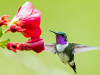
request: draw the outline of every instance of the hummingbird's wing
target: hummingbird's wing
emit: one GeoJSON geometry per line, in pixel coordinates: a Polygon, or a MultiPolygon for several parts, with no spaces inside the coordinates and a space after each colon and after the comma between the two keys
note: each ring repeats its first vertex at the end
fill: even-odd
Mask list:
{"type": "Polygon", "coordinates": [[[55,43],[51,43],[49,44],[45,44],[45,50],[43,51],[51,52],[55,54],[56,54],[56,44],[55,43]]]}
{"type": "Polygon", "coordinates": [[[95,50],[100,49],[100,47],[88,46],[79,44],[75,44],[75,47],[73,51],[72,50],[72,54],[82,52],[93,50],[95,50]]]}

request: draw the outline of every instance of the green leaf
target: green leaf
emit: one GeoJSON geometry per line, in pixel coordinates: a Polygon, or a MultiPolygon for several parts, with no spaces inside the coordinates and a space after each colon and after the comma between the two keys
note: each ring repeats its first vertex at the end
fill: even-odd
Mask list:
{"type": "Polygon", "coordinates": [[[7,43],[11,41],[10,40],[8,37],[6,40],[7,43]]]}
{"type": "Polygon", "coordinates": [[[0,46],[3,48],[5,48],[7,44],[10,40],[8,37],[6,40],[0,41],[0,46]]]}
{"type": "Polygon", "coordinates": [[[2,29],[0,27],[0,38],[1,38],[3,34],[2,33],[2,29]]]}

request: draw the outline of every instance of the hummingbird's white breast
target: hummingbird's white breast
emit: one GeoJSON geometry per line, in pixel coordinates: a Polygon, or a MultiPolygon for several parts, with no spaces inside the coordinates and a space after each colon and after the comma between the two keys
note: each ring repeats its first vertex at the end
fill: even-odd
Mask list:
{"type": "Polygon", "coordinates": [[[58,55],[60,59],[63,63],[67,64],[69,60],[69,56],[65,53],[63,52],[68,45],[68,43],[63,45],[61,44],[57,44],[56,47],[57,51],[59,52],[58,55]]]}
{"type": "Polygon", "coordinates": [[[63,52],[68,45],[68,41],[67,44],[62,45],[64,44],[58,44],[57,43],[56,48],[58,52],[63,52]]]}

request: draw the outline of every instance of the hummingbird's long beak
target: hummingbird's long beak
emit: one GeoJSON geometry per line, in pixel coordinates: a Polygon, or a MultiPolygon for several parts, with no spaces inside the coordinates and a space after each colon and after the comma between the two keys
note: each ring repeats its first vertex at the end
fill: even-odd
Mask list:
{"type": "Polygon", "coordinates": [[[58,33],[51,30],[48,31],[55,33],[56,34],[58,33]]]}

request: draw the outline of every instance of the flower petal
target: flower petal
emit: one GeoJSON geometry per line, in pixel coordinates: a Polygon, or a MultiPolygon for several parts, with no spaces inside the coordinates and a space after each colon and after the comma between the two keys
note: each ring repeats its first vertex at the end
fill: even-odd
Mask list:
{"type": "MultiPolygon", "coordinates": [[[[40,26],[41,18],[41,12],[39,10],[35,9],[33,9],[33,7],[31,3],[30,2],[26,2],[23,6],[20,7],[17,13],[12,22],[15,21],[16,23],[16,20],[20,20],[18,21],[23,22],[23,25],[20,25],[21,28],[26,30],[22,30],[20,31],[25,37],[29,38],[35,36],[40,36],[42,31],[41,30],[40,26]]],[[[17,23],[16,24],[17,26],[17,23]]]]}
{"type": "Polygon", "coordinates": [[[28,29],[29,30],[34,30],[34,29],[39,27],[40,26],[41,18],[41,12],[39,10],[35,9],[34,10],[29,16],[28,16],[22,19],[20,19],[26,23],[24,23],[25,25],[21,27],[28,29]]]}
{"type": "Polygon", "coordinates": [[[21,33],[27,38],[35,36],[40,36],[42,31],[41,30],[40,26],[39,28],[32,30],[26,30],[22,32],[21,33]]]}
{"type": "Polygon", "coordinates": [[[33,10],[33,6],[30,2],[26,2],[23,6],[20,7],[15,17],[16,18],[20,18],[20,17],[24,18],[30,15],[34,9],[33,10]]]}

